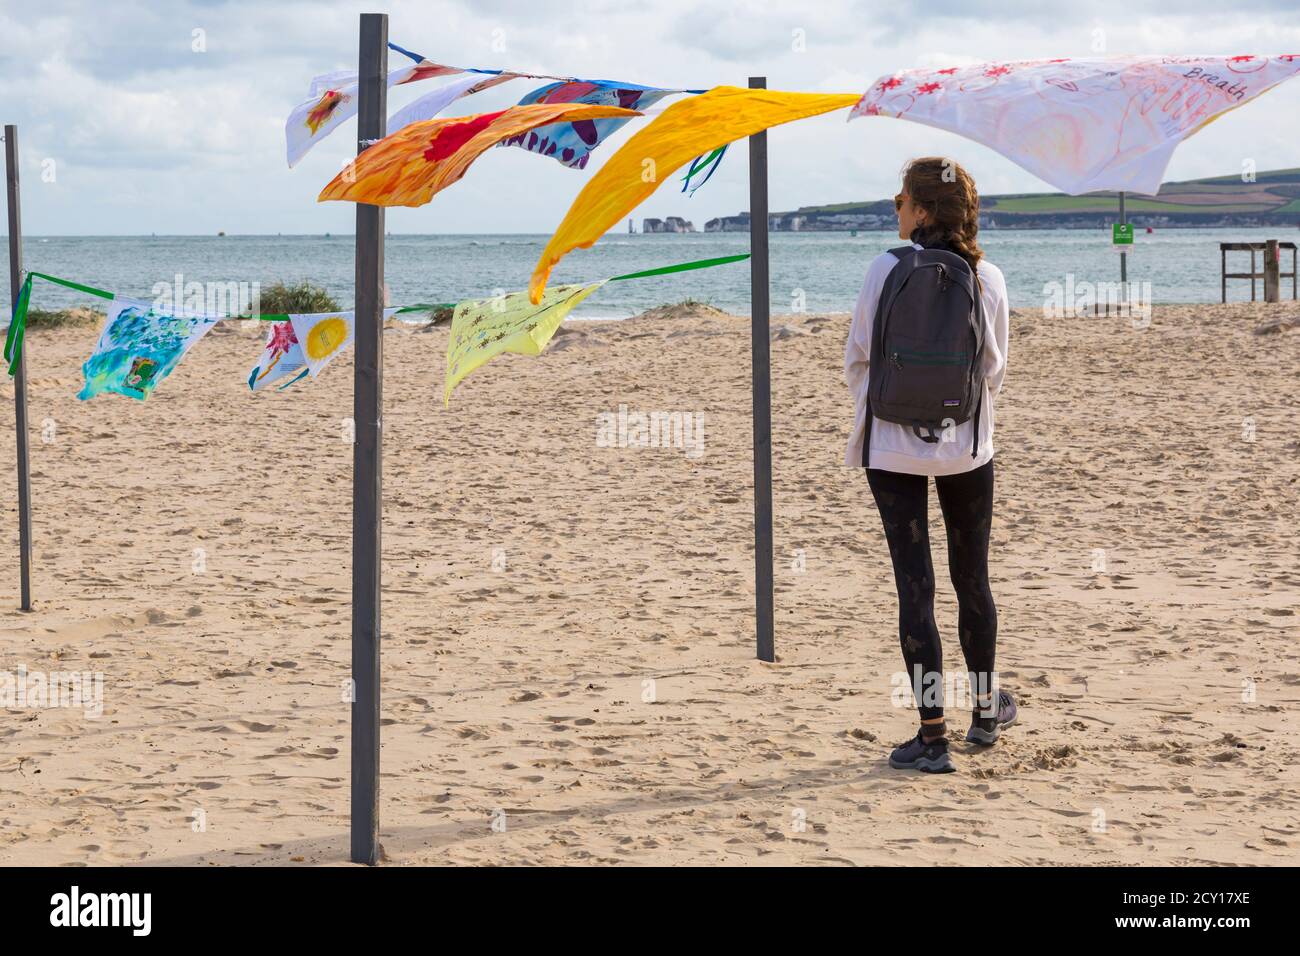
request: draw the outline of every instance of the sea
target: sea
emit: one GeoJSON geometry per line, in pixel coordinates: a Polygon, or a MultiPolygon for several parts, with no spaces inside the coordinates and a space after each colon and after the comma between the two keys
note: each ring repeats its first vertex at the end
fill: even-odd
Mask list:
{"type": "MultiPolygon", "coordinates": [[[[24,267],[127,296],[148,299],[198,283],[260,283],[309,281],[326,289],[346,309],[353,300],[354,242],[352,235],[25,237],[24,267]]],[[[549,236],[506,233],[502,235],[392,235],[386,238],[385,269],[391,304],[449,303],[523,289],[549,236]]],[[[1013,308],[1039,309],[1061,291],[1087,283],[1119,283],[1121,263],[1108,230],[987,230],[978,237],[988,259],[1003,269],[1013,308]]],[[[773,313],[849,311],[871,258],[900,243],[893,231],[770,234],[771,304],[773,313]]],[[[1220,242],[1300,241],[1300,229],[1158,229],[1147,234],[1140,226],[1127,253],[1127,278],[1145,303],[1199,303],[1220,301],[1220,242]]],[[[748,252],[749,233],[609,234],[591,249],[573,251],[557,268],[552,282],[585,282],[680,262],[748,252]]],[[[750,271],[747,262],[606,286],[579,307],[574,319],[625,318],[656,306],[693,299],[742,316],[750,313],[750,271]]],[[[33,294],[33,308],[56,309],[103,303],[81,293],[38,281],[33,294]]],[[[1228,301],[1250,300],[1249,280],[1229,280],[1228,301]]],[[[1249,272],[1250,253],[1229,252],[1229,272],[1249,272]]],[[[9,283],[4,281],[0,301],[9,312],[9,283]]],[[[1292,298],[1292,279],[1282,279],[1282,296],[1292,298]]],[[[1282,253],[1282,271],[1291,272],[1290,250],[1282,253]]],[[[7,239],[0,247],[0,262],[8,262],[7,239]]]]}

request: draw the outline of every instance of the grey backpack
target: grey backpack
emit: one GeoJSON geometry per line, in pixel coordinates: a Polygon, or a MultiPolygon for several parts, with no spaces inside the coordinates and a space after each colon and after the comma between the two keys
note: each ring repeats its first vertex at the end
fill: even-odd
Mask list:
{"type": "Polygon", "coordinates": [[[954,253],[940,248],[918,250],[911,245],[889,250],[899,260],[885,279],[873,322],[867,414],[867,433],[864,441],[863,466],[868,467],[872,418],[910,426],[917,437],[929,443],[939,443],[944,428],[974,419],[972,457],[977,456],[984,375],[981,357],[984,340],[982,304],[975,276],[966,260],[954,253]]]}

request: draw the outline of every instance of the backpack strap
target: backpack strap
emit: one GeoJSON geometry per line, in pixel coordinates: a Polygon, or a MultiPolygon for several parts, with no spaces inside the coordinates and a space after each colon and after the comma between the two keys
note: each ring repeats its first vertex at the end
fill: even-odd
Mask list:
{"type": "MultiPolygon", "coordinates": [[[[982,296],[982,288],[977,269],[973,270],[975,281],[975,294],[973,298],[975,320],[976,324],[975,335],[976,342],[973,362],[977,368],[982,361],[986,335],[984,319],[984,308],[982,296]]],[[[973,418],[972,458],[977,458],[980,441],[980,420],[984,390],[984,379],[981,372],[980,379],[980,390],[973,418]]]]}
{"type": "MultiPolygon", "coordinates": [[[[873,331],[871,351],[871,360],[876,361],[880,332],[880,321],[884,307],[892,293],[898,274],[897,264],[886,277],[882,285],[873,320],[873,331]]],[[[870,389],[868,388],[863,445],[862,467],[869,468],[870,445],[873,423],[870,398],[870,389]]],[[[911,256],[917,251],[914,245],[908,244],[887,251],[901,262],[911,256]]]]}
{"type": "Polygon", "coordinates": [[[870,393],[868,388],[863,446],[862,465],[864,469],[869,468],[869,462],[870,444],[872,432],[873,418],[871,410],[870,393]]]}

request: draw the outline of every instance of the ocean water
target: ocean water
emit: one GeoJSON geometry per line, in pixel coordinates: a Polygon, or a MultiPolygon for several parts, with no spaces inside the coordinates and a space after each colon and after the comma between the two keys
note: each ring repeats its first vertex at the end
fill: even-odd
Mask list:
{"type": "MultiPolygon", "coordinates": [[[[354,247],[351,235],[319,236],[27,237],[24,244],[25,267],[130,296],[152,299],[156,283],[206,283],[295,281],[306,279],[324,287],[346,308],[352,304],[354,247]]],[[[392,235],[386,241],[386,274],[392,304],[460,301],[524,288],[548,235],[392,235]]],[[[900,242],[891,231],[860,231],[855,237],[847,233],[773,233],[770,241],[773,312],[850,310],[869,260],[900,242]]],[[[979,238],[988,258],[1005,272],[1013,308],[1038,308],[1044,303],[1048,283],[1118,282],[1120,258],[1103,230],[985,230],[979,238]]],[[[1220,242],[1300,240],[1300,230],[1264,229],[1168,229],[1139,233],[1128,257],[1128,280],[1150,284],[1149,295],[1155,303],[1219,302],[1220,242]]],[[[562,261],[552,281],[589,281],[671,263],[748,252],[748,234],[631,235],[611,233],[589,250],[577,250],[562,261]]],[[[626,317],[658,305],[692,298],[737,314],[749,314],[749,267],[744,262],[695,272],[610,284],[579,306],[575,318],[626,317]]],[[[32,303],[38,308],[62,308],[98,301],[52,284],[37,282],[32,303]]],[[[1229,281],[1229,301],[1250,299],[1249,281],[1229,281]]],[[[1229,271],[1249,271],[1249,253],[1229,253],[1229,271]]],[[[6,315],[10,306],[7,280],[0,295],[6,315]]],[[[1291,297],[1291,279],[1282,280],[1283,296],[1291,297]]],[[[1290,253],[1283,251],[1282,270],[1290,272],[1290,253]]],[[[7,239],[0,254],[7,263],[7,239]]]]}

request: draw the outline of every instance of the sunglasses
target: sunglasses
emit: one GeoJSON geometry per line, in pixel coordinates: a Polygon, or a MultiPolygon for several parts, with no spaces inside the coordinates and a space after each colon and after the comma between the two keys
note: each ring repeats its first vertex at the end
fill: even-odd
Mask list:
{"type": "Polygon", "coordinates": [[[906,198],[905,194],[900,193],[894,197],[894,201],[896,212],[900,211],[906,198]]]}

